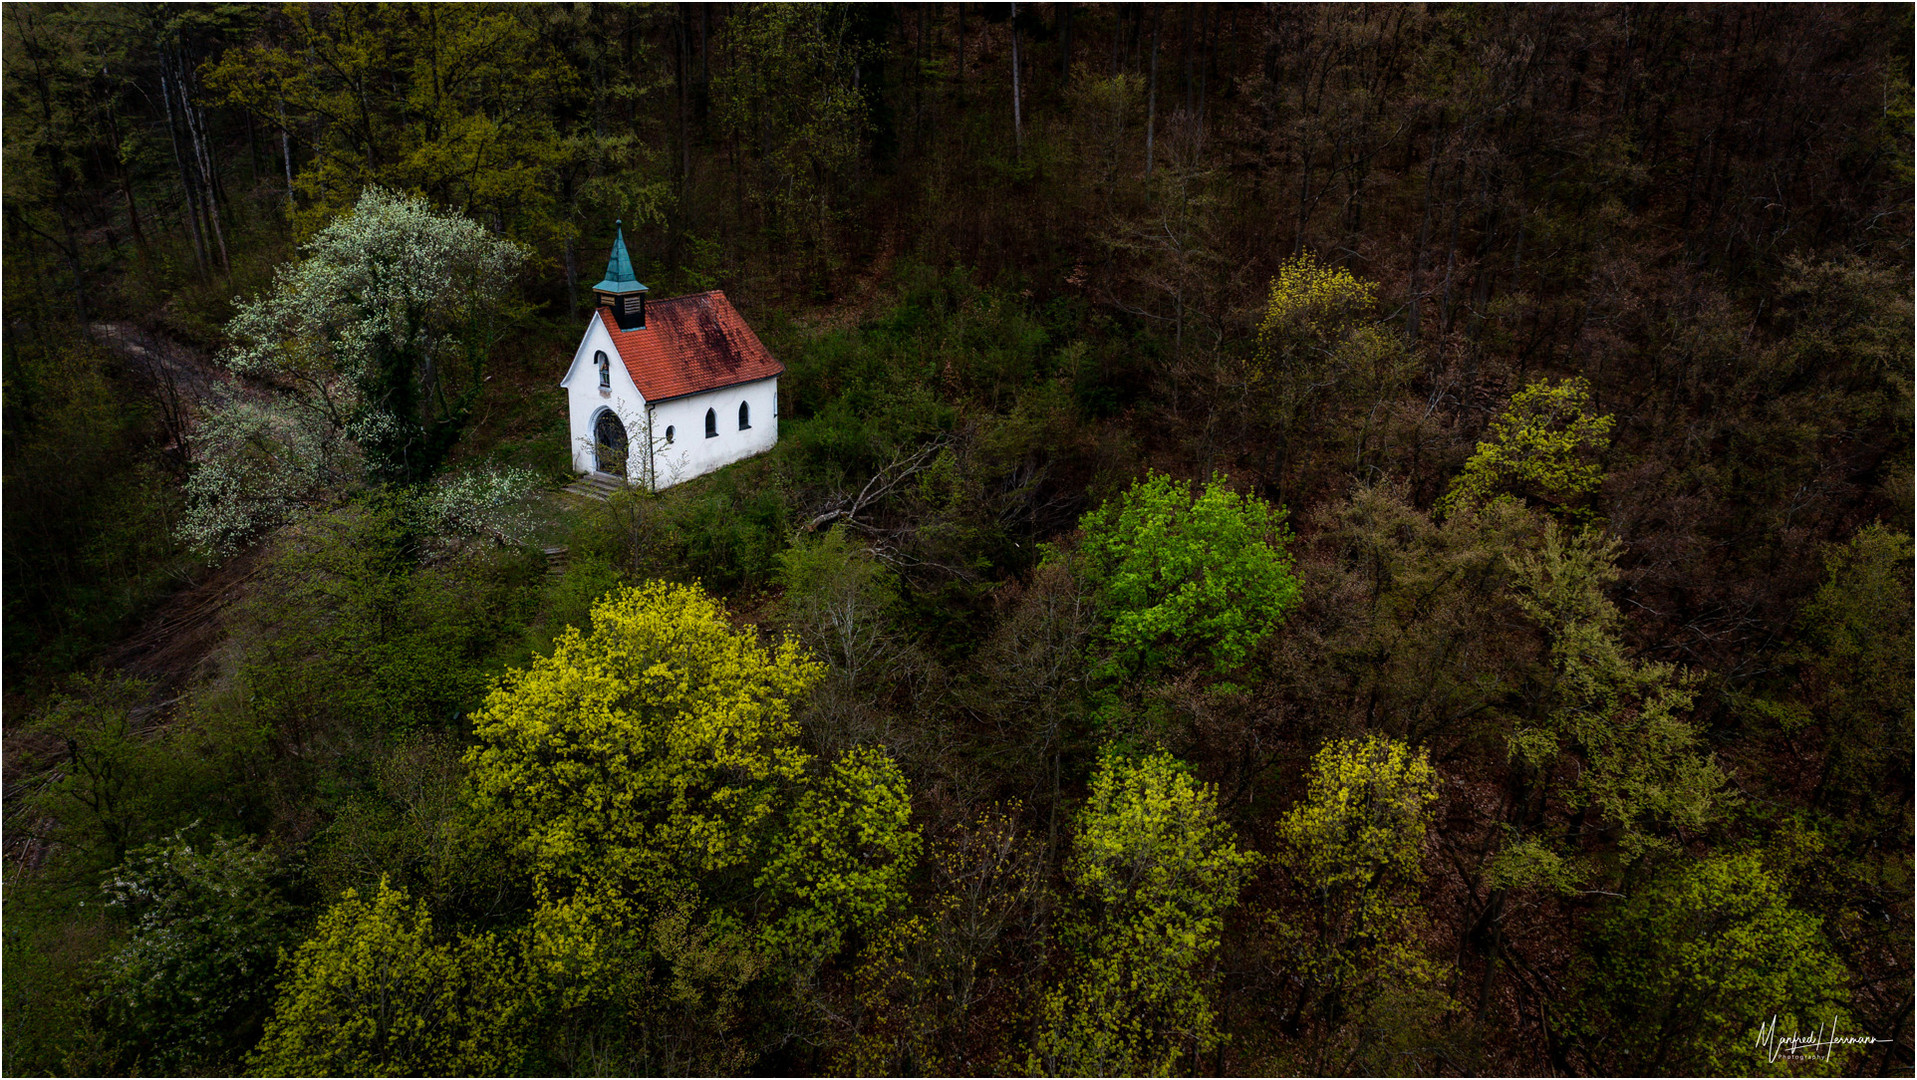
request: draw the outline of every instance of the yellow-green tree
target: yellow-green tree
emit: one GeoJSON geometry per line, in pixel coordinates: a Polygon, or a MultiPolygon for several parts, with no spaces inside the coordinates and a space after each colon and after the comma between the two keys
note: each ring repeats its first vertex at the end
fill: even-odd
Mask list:
{"type": "Polygon", "coordinates": [[[1163,752],[1137,759],[1108,754],[1094,775],[1066,872],[1080,908],[1064,931],[1073,953],[1073,971],[1041,1002],[1041,1028],[1026,1069],[1053,1075],[1166,1074],[1179,1067],[1182,1055],[1214,1049],[1220,1041],[1205,968],[1218,947],[1224,922],[1250,872],[1255,856],[1238,848],[1229,825],[1220,818],[1213,789],[1193,778],[1184,763],[1163,752]]]}
{"type": "Polygon", "coordinates": [[[492,935],[436,941],[430,913],[382,880],[369,899],[350,889],[322,916],[314,935],[295,952],[273,1015],[249,1064],[257,1075],[497,1075],[513,1071],[522,1060],[520,977],[514,952],[492,935]]]}
{"type": "Polygon", "coordinates": [[[1608,446],[1613,417],[1590,415],[1589,385],[1580,377],[1553,384],[1548,380],[1532,382],[1514,394],[1434,510],[1441,517],[1461,507],[1479,505],[1494,498],[1524,498],[1566,515],[1589,516],[1583,502],[1596,491],[1603,479],[1602,467],[1594,460],[1608,446]]]}
{"type": "Polygon", "coordinates": [[[478,744],[468,755],[479,805],[509,822],[543,890],[555,897],[603,890],[649,904],[672,898],[681,884],[735,870],[750,861],[787,790],[802,783],[809,763],[791,716],[792,700],[815,684],[823,668],[788,640],[768,649],[730,625],[721,606],[695,587],[653,583],[612,593],[593,606],[591,633],[570,629],[555,643],[553,654],[505,676],[474,719],[478,744]]]}
{"type": "MultiPolygon", "coordinates": [[[[1805,711],[1825,731],[1826,751],[1815,801],[1838,816],[1856,819],[1894,819],[1910,800],[1912,751],[1912,537],[1908,534],[1873,523],[1825,552],[1826,580],[1801,612],[1801,643],[1790,658],[1801,664],[1805,711]]],[[[1908,837],[1908,811],[1901,817],[1908,837]]]]}
{"type": "MultiPolygon", "coordinates": [[[[1572,809],[1593,811],[1613,830],[1619,853],[1627,860],[1675,847],[1674,832],[1696,832],[1716,817],[1724,776],[1712,757],[1700,751],[1697,734],[1684,717],[1693,700],[1692,679],[1677,666],[1632,658],[1621,636],[1621,615],[1603,591],[1616,577],[1617,543],[1587,529],[1567,536],[1554,521],[1547,521],[1537,550],[1511,557],[1514,602],[1545,634],[1549,655],[1537,698],[1542,708],[1509,731],[1506,744],[1528,794],[1519,801],[1532,806],[1548,792],[1564,799],[1572,809]],[[1560,761],[1576,761],[1573,770],[1558,769],[1560,761]]],[[[1492,879],[1501,884],[1570,886],[1593,869],[1588,857],[1566,861],[1555,847],[1533,834],[1508,845],[1494,865],[1492,879]]]]}
{"type": "Polygon", "coordinates": [[[1282,264],[1270,285],[1244,381],[1244,404],[1271,447],[1270,474],[1289,490],[1298,467],[1316,454],[1343,471],[1358,472],[1383,449],[1394,426],[1390,406],[1416,372],[1415,358],[1399,336],[1376,319],[1376,285],[1305,252],[1282,264]]]}
{"type": "Polygon", "coordinates": [[[1328,742],[1315,756],[1305,798],[1279,822],[1280,859],[1302,914],[1277,926],[1284,953],[1309,989],[1307,1005],[1326,1026],[1324,1052],[1359,1055],[1384,1048],[1345,1039],[1347,1019],[1370,1021],[1388,1014],[1400,1030],[1447,1007],[1433,966],[1418,945],[1425,918],[1418,899],[1424,844],[1437,794],[1437,775],[1423,753],[1384,736],[1328,742]]]}
{"type": "Polygon", "coordinates": [[[1422,878],[1421,857],[1438,779],[1425,754],[1384,736],[1328,742],[1315,757],[1305,799],[1282,818],[1278,831],[1292,875],[1309,890],[1319,919],[1308,936],[1316,945],[1310,966],[1318,978],[1335,983],[1358,974],[1357,956],[1404,944],[1403,933],[1416,915],[1416,886],[1422,878]]]}
{"type": "Polygon", "coordinates": [[[722,1030],[704,1051],[678,1044],[678,1032],[647,1010],[707,993],[706,1004],[737,997],[754,978],[804,977],[900,904],[919,849],[905,782],[895,763],[877,748],[856,748],[823,767],[801,748],[791,706],[824,671],[793,641],[762,646],[754,633],[733,628],[723,607],[697,587],[654,583],[611,593],[594,606],[592,632],[566,631],[550,655],[504,677],[474,721],[479,744],[468,754],[476,805],[513,835],[534,879],[532,966],[539,994],[564,1019],[588,1025],[614,1021],[620,1038],[657,1033],[660,1044],[629,1047],[631,1067],[687,1063],[700,1072],[733,1060],[737,1049],[722,1030]],[[679,987],[679,998],[654,992],[656,984],[679,987]]]}

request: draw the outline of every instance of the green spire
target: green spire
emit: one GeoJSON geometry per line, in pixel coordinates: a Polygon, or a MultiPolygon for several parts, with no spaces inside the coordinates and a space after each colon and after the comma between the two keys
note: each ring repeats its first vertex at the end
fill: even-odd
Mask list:
{"type": "Polygon", "coordinates": [[[593,286],[595,291],[622,293],[649,291],[646,286],[637,281],[623,238],[622,221],[616,220],[616,235],[604,280],[593,286]]]}

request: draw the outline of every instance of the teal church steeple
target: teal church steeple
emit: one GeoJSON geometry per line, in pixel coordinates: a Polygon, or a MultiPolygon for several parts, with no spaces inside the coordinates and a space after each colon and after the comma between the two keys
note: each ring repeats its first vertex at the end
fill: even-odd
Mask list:
{"type": "Polygon", "coordinates": [[[616,221],[615,240],[604,279],[593,286],[599,306],[610,308],[620,330],[642,329],[645,325],[645,297],[649,289],[636,279],[623,237],[622,221],[616,221]]]}

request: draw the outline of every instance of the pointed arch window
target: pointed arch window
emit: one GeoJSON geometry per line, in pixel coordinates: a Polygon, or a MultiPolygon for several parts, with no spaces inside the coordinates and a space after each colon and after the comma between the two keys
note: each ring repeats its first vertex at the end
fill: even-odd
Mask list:
{"type": "Polygon", "coordinates": [[[709,408],[706,413],[705,418],[705,434],[707,438],[712,438],[717,436],[716,411],[709,408]]]}
{"type": "Polygon", "coordinates": [[[738,412],[738,426],[739,430],[747,430],[751,427],[750,423],[749,404],[746,402],[741,402],[738,412]]]}
{"type": "Polygon", "coordinates": [[[599,387],[604,388],[610,388],[611,384],[610,373],[610,359],[604,351],[596,351],[594,358],[599,374],[599,387]]]}

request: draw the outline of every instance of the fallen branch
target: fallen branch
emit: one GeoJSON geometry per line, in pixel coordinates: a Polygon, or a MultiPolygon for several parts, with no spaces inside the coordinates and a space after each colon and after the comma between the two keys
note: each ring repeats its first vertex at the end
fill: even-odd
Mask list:
{"type": "Polygon", "coordinates": [[[906,480],[930,467],[937,454],[951,444],[950,435],[942,435],[906,457],[902,450],[864,485],[863,489],[848,503],[842,500],[840,507],[818,514],[809,521],[804,531],[813,532],[824,526],[840,521],[853,524],[853,518],[894,491],[906,480]]]}

